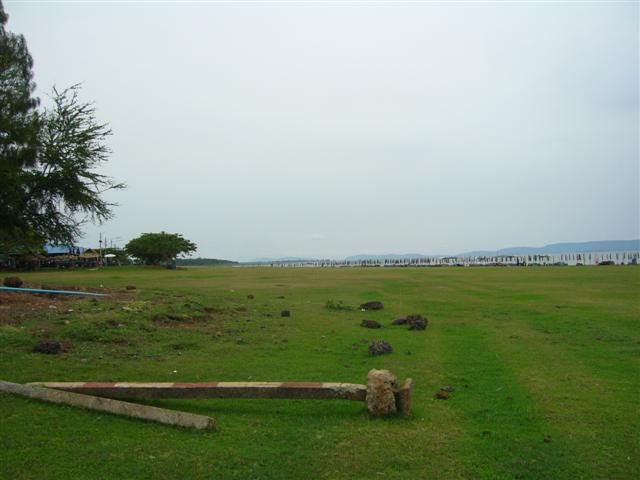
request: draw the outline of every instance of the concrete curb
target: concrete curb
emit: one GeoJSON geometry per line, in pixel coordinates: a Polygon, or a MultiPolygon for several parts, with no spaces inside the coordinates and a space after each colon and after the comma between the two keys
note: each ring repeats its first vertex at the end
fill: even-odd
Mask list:
{"type": "Polygon", "coordinates": [[[218,382],[196,383],[148,383],[126,382],[37,382],[31,385],[104,397],[126,399],[139,399],[150,398],[157,399],[180,398],[271,398],[294,399],[317,399],[324,400],[339,399],[357,401],[364,401],[366,396],[366,385],[343,383],[285,382],[218,382]]]}

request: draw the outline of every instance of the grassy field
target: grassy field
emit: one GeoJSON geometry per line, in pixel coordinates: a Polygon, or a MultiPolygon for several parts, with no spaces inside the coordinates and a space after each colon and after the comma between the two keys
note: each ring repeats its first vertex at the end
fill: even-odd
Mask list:
{"type": "Polygon", "coordinates": [[[0,378],[14,382],[47,381],[337,381],[363,383],[370,368],[388,368],[401,379],[414,378],[414,410],[409,418],[370,419],[363,404],[352,402],[261,400],[165,400],[151,404],[214,416],[218,432],[192,431],[0,394],[0,478],[7,479],[239,478],[316,478],[623,479],[640,478],[640,267],[349,269],[194,268],[172,271],[129,267],[96,271],[46,272],[22,275],[27,282],[55,285],[79,285],[120,289],[132,283],[138,290],[111,300],[60,302],[18,325],[0,325],[0,378]],[[49,337],[72,343],[72,351],[59,355],[31,353],[36,340],[49,337]],[[396,317],[419,312],[430,319],[426,332],[389,324],[396,317]],[[328,299],[354,307],[367,300],[384,301],[382,312],[327,309],[328,299]],[[394,353],[376,358],[367,354],[367,342],[380,338],[392,343],[394,353]],[[433,394],[445,385],[456,388],[449,400],[436,400],[433,394]],[[379,331],[359,327],[362,318],[377,320],[385,325],[379,331]],[[281,309],[291,309],[291,318],[280,318],[281,309]]]}

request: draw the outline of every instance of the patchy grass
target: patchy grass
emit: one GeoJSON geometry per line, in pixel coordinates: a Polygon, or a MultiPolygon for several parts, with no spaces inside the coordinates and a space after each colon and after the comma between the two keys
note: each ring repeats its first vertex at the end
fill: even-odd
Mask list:
{"type": "MultiPolygon", "coordinates": [[[[364,383],[369,368],[389,368],[401,378],[414,377],[415,390],[413,414],[407,418],[372,419],[359,403],[269,400],[168,400],[149,403],[214,416],[219,432],[196,432],[0,394],[0,478],[114,478],[499,478],[611,478],[622,479],[639,477],[640,349],[639,305],[640,269],[632,267],[535,268],[341,269],[196,268],[173,271],[129,267],[94,271],[45,272],[22,275],[28,282],[120,290],[133,283],[138,289],[106,299],[83,299],[43,305],[38,310],[18,309],[21,319],[0,324],[0,368],[2,379],[13,381],[225,381],[240,380],[339,381],[364,383]],[[70,351],[56,356],[32,353],[33,345],[43,338],[71,343],[70,351]],[[430,318],[426,331],[408,331],[406,326],[390,326],[393,319],[417,312],[430,318]],[[377,358],[367,355],[367,342],[381,338],[391,343],[395,352],[377,358]],[[362,312],[343,308],[370,300],[384,301],[385,310],[362,312]],[[358,326],[363,318],[379,320],[383,328],[371,331],[358,326]],[[448,400],[435,400],[434,395],[443,385],[455,388],[448,400]],[[283,309],[291,310],[291,318],[280,317],[283,309]]],[[[12,302],[0,303],[6,317],[12,302]]]]}

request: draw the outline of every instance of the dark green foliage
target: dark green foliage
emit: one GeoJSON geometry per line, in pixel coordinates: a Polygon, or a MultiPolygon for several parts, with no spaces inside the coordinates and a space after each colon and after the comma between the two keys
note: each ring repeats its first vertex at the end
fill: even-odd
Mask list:
{"type": "Polygon", "coordinates": [[[115,182],[110,178],[95,171],[96,167],[107,160],[110,150],[104,142],[111,132],[107,125],[98,123],[95,118],[95,110],[92,105],[80,102],[78,98],[79,85],[60,91],[53,89],[54,108],[43,113],[40,137],[41,148],[37,167],[24,171],[24,184],[29,194],[26,210],[31,227],[38,236],[52,243],[61,244],[71,244],[81,235],[80,226],[88,220],[101,222],[112,217],[112,205],[103,199],[100,195],[108,190],[124,188],[123,184],[115,182]]]}
{"type": "Polygon", "coordinates": [[[325,306],[327,309],[334,310],[340,310],[349,311],[354,310],[354,307],[348,305],[344,305],[342,301],[337,301],[337,302],[331,299],[326,302],[325,306]]]}
{"type": "Polygon", "coordinates": [[[24,192],[21,186],[21,172],[24,167],[30,167],[35,164],[38,144],[39,120],[37,111],[38,99],[32,96],[35,86],[32,73],[33,61],[28,51],[24,37],[5,30],[7,16],[0,1],[0,187],[0,246],[12,238],[23,236],[28,227],[21,213],[24,200],[24,192]]]}
{"type": "Polygon", "coordinates": [[[125,249],[129,255],[138,259],[148,265],[156,265],[162,262],[172,262],[179,254],[189,254],[197,249],[196,245],[179,234],[173,234],[164,232],[158,233],[145,233],[126,244],[125,249]]]}
{"type": "Polygon", "coordinates": [[[100,222],[112,217],[111,204],[102,199],[102,194],[108,190],[122,188],[123,184],[113,182],[110,178],[96,172],[96,168],[107,159],[110,151],[104,140],[112,133],[107,125],[97,122],[93,106],[78,100],[79,85],[60,91],[54,88],[52,94],[53,108],[38,113],[38,99],[32,97],[35,86],[32,80],[32,60],[23,37],[6,31],[4,27],[7,17],[0,3],[0,250],[11,251],[32,249],[45,243],[71,245],[81,234],[80,227],[88,220],[100,222]]]}

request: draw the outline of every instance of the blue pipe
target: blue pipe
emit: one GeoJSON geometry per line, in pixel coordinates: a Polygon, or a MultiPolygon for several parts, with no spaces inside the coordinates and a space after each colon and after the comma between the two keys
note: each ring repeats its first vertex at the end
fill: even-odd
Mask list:
{"type": "Polygon", "coordinates": [[[93,293],[89,292],[68,291],[60,290],[34,289],[30,288],[0,287],[0,291],[12,291],[30,293],[36,293],[59,294],[77,295],[94,296],[106,296],[106,294],[93,293]]]}

